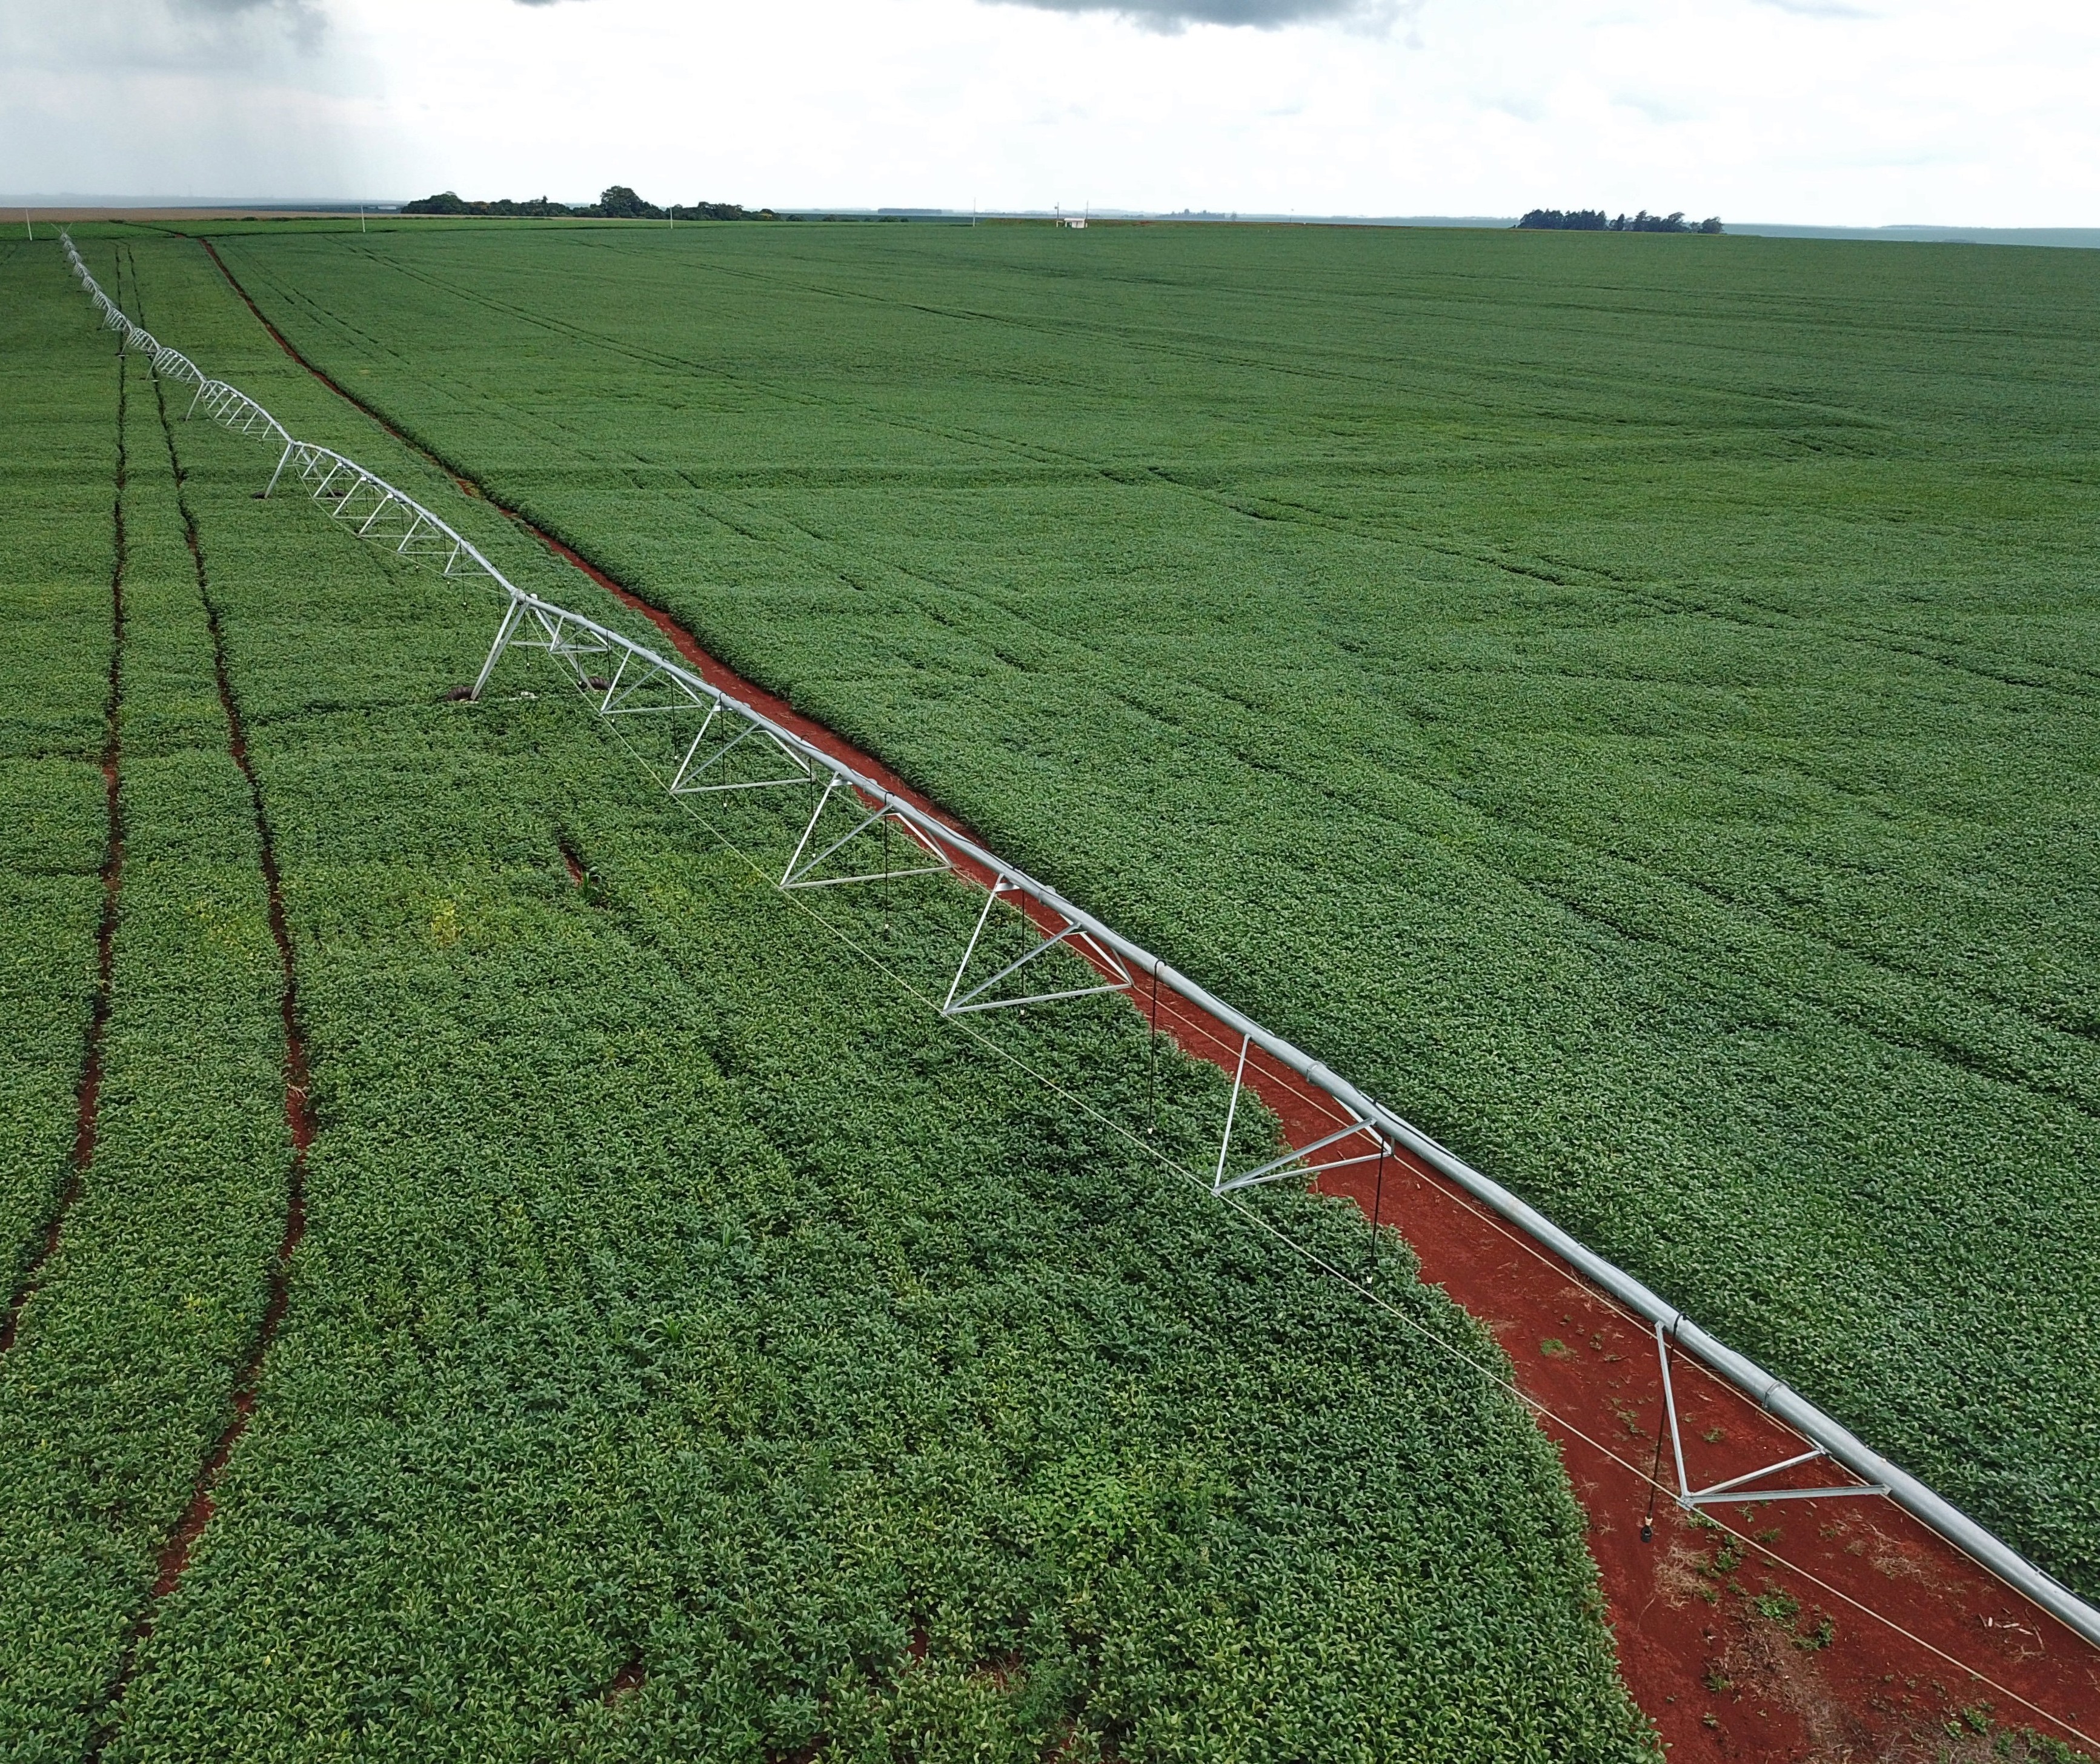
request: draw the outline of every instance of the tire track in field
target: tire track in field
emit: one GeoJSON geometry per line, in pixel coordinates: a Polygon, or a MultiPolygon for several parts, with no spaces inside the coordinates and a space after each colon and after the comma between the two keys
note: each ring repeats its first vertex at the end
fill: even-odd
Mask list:
{"type": "MultiPolygon", "coordinates": [[[[449,282],[365,247],[359,253],[373,264],[449,296],[643,363],[709,377],[785,403],[851,410],[876,422],[962,444],[1014,454],[1035,464],[1133,487],[1152,485],[1187,495],[1247,520],[1305,526],[1361,544],[1395,546],[1560,588],[1599,589],[1651,615],[1708,620],[1759,635],[1793,635],[1802,621],[1798,611],[1739,588],[1718,603],[1692,585],[1635,580],[1610,567],[1552,557],[1528,561],[1454,543],[1421,530],[1325,509],[1302,500],[1202,482],[1164,465],[1123,466],[1017,439],[935,424],[779,386],[619,339],[449,282]]],[[[1996,659],[1996,666],[1971,660],[1952,646],[1867,622],[1829,624],[1833,637],[1966,674],[1994,685],[2086,696],[2100,680],[2100,669],[1996,659]]],[[[276,290],[286,300],[408,367],[399,351],[294,289],[276,290]]],[[[701,496],[713,489],[688,472],[629,450],[630,457],[646,465],[670,470],[701,496]]],[[[717,509],[703,508],[707,517],[748,539],[777,544],[717,509]]],[[[578,452],[590,455],[587,436],[536,412],[530,418],[554,432],[576,434],[578,452]]],[[[1002,614],[1054,640],[1067,641],[1004,604],[1002,614]]],[[[524,414],[474,389],[479,397],[514,423],[524,414]]],[[[934,580],[893,560],[889,567],[907,576],[934,580]]],[[[376,417],[379,413],[331,381],[329,385],[376,417]]],[[[792,516],[775,517],[821,540],[792,516]]],[[[850,587],[867,585],[827,563],[850,587]]],[[[945,626],[951,622],[921,604],[920,609],[945,626]]],[[[259,320],[261,311],[235,281],[259,320]]]]}
{"type": "Polygon", "coordinates": [[[196,584],[212,644],[214,682],[227,726],[228,753],[246,783],[258,839],[259,863],[266,886],[267,922],[278,951],[284,979],[279,1000],[285,1038],[285,1111],[293,1151],[288,1172],[284,1225],[268,1274],[265,1308],[257,1334],[233,1380],[232,1413],[200,1465],[183,1512],[161,1546],[148,1603],[132,1629],[105,1701],[90,1760],[99,1760],[121,1722],[123,1699],[135,1674],[139,1652],[152,1634],[161,1603],[179,1588],[194,1547],[215,1512],[214,1494],[223,1470],[253,1416],[264,1360],[289,1307],[290,1264],[305,1232],[307,1213],[304,1165],[315,1130],[307,1058],[299,1019],[297,963],[284,907],[280,874],[262,792],[249,755],[245,724],[231,680],[218,608],[213,598],[194,511],[188,498],[161,381],[153,378],[156,407],[196,584]]]}
{"type": "MultiPolygon", "coordinates": [[[[1376,800],[1375,783],[1295,765],[1287,756],[1264,751],[1249,733],[1225,735],[1203,732],[1193,718],[1115,682],[1118,671],[1106,652],[1001,606],[997,610],[1047,646],[1070,650],[1107,703],[1180,743],[1199,745],[1263,780],[1277,779],[1330,804],[1335,818],[1354,817],[1387,830],[1399,844],[1425,839],[1467,862],[1483,865],[1506,884],[1627,945],[1659,943],[1690,963],[1713,956],[1714,933],[1697,937],[1674,914],[1665,925],[1638,926],[1609,903],[1591,901],[1572,883],[1512,862],[1499,846],[1495,854],[1408,818],[1376,800]]],[[[1659,869],[1563,830],[1487,817],[1487,826],[1505,840],[1573,853],[1604,871],[1628,867],[1658,896],[1680,896],[1745,927],[1743,935],[1792,939],[1813,954],[2010,1021],[2070,1065],[2086,1059],[2080,1032],[2033,1007],[1985,990],[1965,990],[1932,968],[1905,965],[1873,944],[1776,919],[1704,880],[1659,869]]],[[[1924,1025],[1899,1023],[1841,985],[1806,985],[1791,979],[1776,982],[1785,995],[1879,1042],[2066,1105],[2100,1120],[2100,1092],[2089,1083],[2042,1070],[2005,1034],[1963,1040],[1957,1032],[1934,1028],[1952,1014],[1942,1008],[1924,1025]]],[[[841,544],[790,511],[770,515],[805,543],[799,548],[711,509],[708,516],[746,538],[811,562],[846,585],[865,592],[871,586],[832,556],[841,544]]],[[[1199,676],[1176,673],[1172,677],[1185,691],[1219,699],[1260,719],[1268,708],[1199,676]]],[[[880,567],[926,590],[968,599],[968,592],[910,563],[878,556],[880,567]]],[[[1880,811],[1881,798],[1797,765],[1796,775],[1880,811]]],[[[1039,672],[982,630],[966,634],[1004,667],[1021,673],[1039,672]]],[[[1457,816],[1480,813],[1475,804],[1425,778],[1411,780],[1457,816]]],[[[1039,850],[1031,860],[1050,879],[1075,888],[1079,879],[1061,876],[1058,853],[1039,850]]],[[[921,597],[909,604],[948,631],[957,624],[921,597]]],[[[668,467],[700,496],[709,492],[686,471],[668,467]]],[[[1733,939],[1720,946],[1731,959],[1740,952],[1733,939]]],[[[605,577],[601,583],[625,598],[631,594],[605,577]]]]}
{"type": "MultiPolygon", "coordinates": [[[[1663,615],[1701,617],[1758,632],[1796,633],[1807,620],[1795,610],[1739,589],[1729,595],[1736,605],[1718,605],[1692,583],[1635,582],[1608,566],[1567,561],[1524,561],[1405,527],[1396,532],[1385,521],[1339,514],[1295,500],[1197,483],[1162,466],[1119,466],[1044,443],[943,426],[818,394],[791,390],[770,381],[625,341],[470,288],[461,287],[366,246],[358,249],[368,262],[457,299],[651,365],[695,373],[754,390],[785,404],[850,410],[877,423],[1087,474],[1126,486],[1155,482],[1249,520],[1302,523],[1368,544],[1398,546],[1556,586],[1599,588],[1663,615]]],[[[1984,649],[1982,660],[1970,660],[1957,647],[1864,620],[1825,626],[1834,637],[2011,687],[2089,696],[2100,681],[2100,668],[2007,660],[1984,649]]],[[[920,306],[873,294],[847,295],[813,283],[770,280],[758,273],[712,264],[720,273],[809,294],[893,304],[957,321],[1028,326],[991,313],[920,306]]],[[[1848,412],[1863,426],[1885,429],[1892,426],[1848,412]]],[[[1260,360],[1234,364],[1256,368],[1277,365],[1260,360]]]]}
{"type": "MultiPolygon", "coordinates": [[[[830,270],[807,262],[796,276],[774,275],[717,258],[705,260],[712,272],[764,289],[896,309],[965,324],[982,324],[1049,339],[1054,345],[1106,343],[1206,365],[1226,364],[1254,372],[1390,390],[1389,373],[1404,364],[1427,367],[1468,390],[1441,395],[1488,414],[1544,415],[1529,401],[1491,405],[1478,391],[1483,380],[1508,382],[1529,400],[1542,364],[1531,362],[1515,367],[1450,353],[1386,355],[1343,346],[1236,337],[1230,339],[1159,325],[1023,315],[982,307],[942,305],[869,287],[835,286],[818,279],[830,270]]],[[[1674,390],[1698,392],[1718,399],[1776,406],[1787,415],[1837,427],[1886,432],[1899,426],[1885,418],[1798,392],[1747,390],[1703,381],[1693,376],[1655,373],[1652,378],[1674,390]]],[[[1630,327],[1688,318],[1681,310],[1563,298],[1551,308],[1555,316],[1571,312],[1624,320],[1630,327]]],[[[1614,373],[1574,368],[1563,363],[1545,370],[1550,384],[1569,390],[1616,391],[1623,382],[1614,373]]],[[[1329,304],[1360,305],[1374,297],[1326,284],[1309,294],[1294,289],[1288,296],[1295,312],[1313,311],[1329,304]]],[[[1479,299],[1481,285],[1502,289],[1517,284],[1506,275],[1466,276],[1462,289],[1436,296],[1445,312],[1479,299]]],[[[1193,283],[1127,276],[1105,278],[1121,285],[1180,292],[1193,283]]],[[[612,252],[632,262],[636,254],[622,242],[591,239],[582,249],[612,252]]],[[[1242,301],[1274,294],[1274,289],[1236,286],[1230,293],[1242,301]]],[[[1054,272],[1058,280],[1079,287],[1096,280],[1069,270],[1054,272]]],[[[398,266],[364,245],[364,255],[398,266]]]]}
{"type": "Polygon", "coordinates": [[[124,831],[121,797],[122,689],[125,641],[124,585],[128,562],[125,503],[128,469],[124,430],[128,400],[128,356],[121,343],[117,353],[117,443],[112,510],[113,549],[110,580],[112,633],[99,767],[104,778],[107,822],[104,855],[99,871],[104,898],[97,931],[96,982],[86,1030],[77,1100],[76,1131],[70,1164],[40,1241],[19,1277],[0,1330],[0,1354],[11,1349],[17,1338],[24,1309],[39,1286],[43,1269],[58,1247],[68,1215],[81,1193],[92,1164],[96,1141],[104,1037],[111,1007],[114,942],[118,921],[124,856],[124,831]]]}
{"type": "MultiPolygon", "coordinates": [[[[1457,545],[1374,519],[1344,516],[1301,501],[1198,483],[1159,465],[1132,470],[964,428],[955,430],[849,404],[876,420],[955,441],[1016,452],[1035,462],[1096,472],[1120,483],[1152,482],[1254,519],[1301,523],[1358,543],[1405,546],[1559,587],[1601,589],[1659,616],[1707,620],[1762,636],[1793,636],[1802,621],[1798,611],[1740,589],[1717,601],[1689,585],[1634,582],[1608,567],[1567,561],[1527,562],[1457,545]]],[[[1833,933],[1778,922],[1698,880],[1635,865],[1668,889],[1683,889],[1706,905],[1802,941],[1820,952],[1912,984],[1945,990],[1988,1011],[2004,1013],[2064,1052],[2058,1039],[2077,1032],[2021,1000],[1954,985],[1945,974],[1891,960],[1881,949],[1833,933]]],[[[1844,621],[1830,628],[1834,638],[1967,675],[1992,686],[2086,699],[2100,681],[2100,669],[2004,659],[1864,621],[1844,621]]],[[[1878,1039],[2098,1114],[2100,1106],[2085,1087],[2032,1071],[2029,1061],[1998,1049],[1968,1047],[1952,1034],[1893,1032],[1882,1015],[1818,994],[1811,1001],[1878,1039]]],[[[611,337],[450,281],[360,246],[367,261],[453,298],[640,361],[709,376],[793,402],[828,407],[839,402],[811,393],[786,394],[766,382],[611,337]]],[[[885,566],[907,580],[990,606],[1046,643],[1076,650],[1097,681],[1114,677],[1110,657],[1003,604],[974,596],[916,567],[885,558],[885,566]]],[[[740,520],[704,505],[703,513],[743,536],[805,557],[848,586],[864,591],[870,584],[827,554],[836,543],[792,514],[774,512],[771,517],[818,548],[814,553],[757,531],[748,515],[740,520]]],[[[1253,754],[1237,741],[1224,751],[1256,773],[1281,773],[1326,796],[1336,794],[1330,783],[1253,754]]],[[[1498,862],[1498,872],[1551,904],[1595,920],[1569,891],[1519,875],[1498,862]]],[[[1621,855],[1556,830],[1523,831],[1604,864],[1621,855]]],[[[1185,735],[1189,731],[1161,708],[1113,690],[1110,695],[1129,712],[1185,735]]],[[[1820,787],[1859,795],[1846,778],[1809,768],[1802,772],[1820,787]]],[[[357,335],[366,335],[296,289],[286,297],[357,335]]],[[[672,471],[704,499],[711,491],[689,472],[633,454],[640,463],[672,471]]],[[[1185,689],[1231,699],[1209,680],[1180,674],[1185,689]]],[[[988,633],[974,639],[1004,666],[1015,662],[988,633]]],[[[954,620],[915,596],[915,609],[946,629],[954,620]]],[[[1364,810],[1361,793],[1348,793],[1341,805],[1364,810]]],[[[1691,956],[1701,953],[1693,945],[1668,940],[1691,956]]],[[[1405,822],[1396,822],[1404,837],[1417,832],[1405,822]]],[[[374,338],[374,346],[399,360],[399,354],[374,338]]]]}

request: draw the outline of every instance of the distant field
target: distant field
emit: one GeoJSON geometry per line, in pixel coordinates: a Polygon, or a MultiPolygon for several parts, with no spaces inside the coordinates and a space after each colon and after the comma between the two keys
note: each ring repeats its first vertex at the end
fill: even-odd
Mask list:
{"type": "MultiPolygon", "coordinates": [[[[1618,1679],[1580,1517],[1552,1449],[1521,1408],[1449,1350],[1496,1365],[1493,1344],[1392,1250],[1382,1312],[1101,1125],[1149,1089],[1145,1033],[1119,1001],[1079,1007],[1043,1057],[1053,1088],[921,1012],[665,800],[523,654],[483,705],[447,697],[488,642],[496,607],[484,591],[356,544],[296,494],[258,501],[265,456],[162,399],[140,355],[120,359],[50,247],[0,249],[0,502],[18,539],[0,565],[11,697],[0,739],[9,823],[7,1255],[37,1272],[0,1374],[0,1752],[11,1758],[849,1759],[1650,1758],[1656,1749],[1618,1679]],[[68,1159],[108,822],[96,762],[113,722],[122,848],[92,1160],[68,1159]],[[314,1137],[294,1158],[271,872],[289,933],[314,1137]],[[254,792],[228,750],[237,718],[254,792]]],[[[285,361],[192,245],[86,243],[110,292],[307,434],[329,436],[450,512],[522,578],[627,616],[285,361]]],[[[1213,1142],[1224,1081],[1168,1055],[1155,1144],[1185,1160],[1213,1142]]],[[[1277,1188],[1260,1216],[1353,1267],[1368,1246],[1353,1210],[1277,1188]]],[[[946,883],[919,906],[967,928],[973,902],[946,883]]],[[[882,924],[867,895],[832,911],[865,938],[882,924]]]]}
{"type": "Polygon", "coordinates": [[[895,763],[1017,856],[1437,1133],[1818,1400],[2089,1596],[2100,1584],[2100,261],[2089,254],[1758,240],[1278,229],[783,227],[246,235],[219,248],[271,320],[361,398],[687,621],[728,659],[895,763]]]}

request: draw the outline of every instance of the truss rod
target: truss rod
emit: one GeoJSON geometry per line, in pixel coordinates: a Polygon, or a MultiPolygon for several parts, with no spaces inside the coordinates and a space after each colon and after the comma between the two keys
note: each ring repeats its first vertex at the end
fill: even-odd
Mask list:
{"type": "Polygon", "coordinates": [[[1221,1193],[1225,1166],[1229,1152],[1238,1104],[1242,1091],[1246,1063],[1252,1037],[1243,1034],[1235,1069],[1226,1118],[1212,1184],[1213,1196],[1221,1193]]]}
{"type": "Polygon", "coordinates": [[[1660,1321],[1655,1329],[1663,1394],[1675,1463],[1679,1505],[1695,1511],[1709,1504],[1761,1503],[1768,1501],[1888,1495],[1893,1492],[1886,1483],[1867,1480],[1845,1485],[1807,1488],[1774,1488],[1749,1486],[1764,1478],[1830,1455],[1821,1444],[1813,1444],[1804,1452],[1696,1490],[1689,1487],[1670,1368],[1670,1341],[1660,1321]]]}
{"type": "Polygon", "coordinates": [[[1020,892],[1004,875],[995,878],[942,1005],[941,1014],[948,1017],[1067,1000],[1127,990],[1135,983],[1125,964],[1100,946],[1083,928],[1070,922],[1061,930],[1034,943],[1025,953],[964,993],[960,990],[995,904],[1004,893],[1020,892]],[[1068,942],[1087,945],[1095,951],[1095,967],[1105,968],[1110,977],[1104,984],[1064,989],[1009,998],[988,999],[984,995],[1042,955],[1068,942]]]}
{"type": "Polygon", "coordinates": [[[1786,1470],[1821,1458],[1824,1455],[1819,1446],[1811,1449],[1781,1461],[1709,1486],[1689,1494],[1687,1498],[1696,1501],[1710,1498],[1752,1482],[1762,1476],[1778,1474],[1786,1470]]]}
{"type": "Polygon", "coordinates": [[[1316,1164],[1306,1162],[1324,1149],[1359,1134],[1377,1135],[1369,1123],[1356,1120],[1302,1148],[1295,1149],[1241,1175],[1214,1184],[1213,1193],[1220,1195],[1277,1180],[1290,1173],[1295,1166],[1304,1166],[1307,1174],[1316,1174],[1374,1160],[1380,1155],[1377,1151],[1316,1164]]]}

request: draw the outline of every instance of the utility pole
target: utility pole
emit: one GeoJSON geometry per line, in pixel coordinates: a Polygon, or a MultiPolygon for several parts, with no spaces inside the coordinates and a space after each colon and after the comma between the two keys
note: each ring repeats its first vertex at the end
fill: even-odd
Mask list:
{"type": "Polygon", "coordinates": [[[366,232],[365,210],[364,205],[360,204],[360,234],[364,235],[366,232]]]}
{"type": "Polygon", "coordinates": [[[33,224],[26,206],[24,210],[24,220],[29,238],[33,241],[33,224]]]}

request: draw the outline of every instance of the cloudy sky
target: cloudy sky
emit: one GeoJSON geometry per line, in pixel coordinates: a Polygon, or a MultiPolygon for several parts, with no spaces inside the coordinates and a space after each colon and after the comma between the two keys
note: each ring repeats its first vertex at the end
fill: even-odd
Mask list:
{"type": "Polygon", "coordinates": [[[713,0],[5,0],[0,6],[0,187],[27,193],[392,199],[435,191],[589,200],[608,182],[631,183],[651,199],[800,205],[1080,206],[1380,214],[1511,214],[1533,205],[1672,209],[1756,221],[2031,226],[2100,225],[2100,7],[2067,0],[775,0],[732,6],[713,0]]]}

